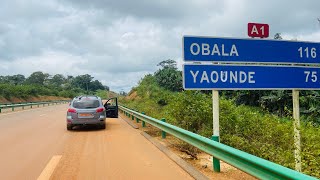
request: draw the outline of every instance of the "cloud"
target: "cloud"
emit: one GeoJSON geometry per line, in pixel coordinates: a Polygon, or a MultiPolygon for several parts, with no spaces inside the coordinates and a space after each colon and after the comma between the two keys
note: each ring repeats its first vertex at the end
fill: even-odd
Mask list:
{"type": "Polygon", "coordinates": [[[39,55],[35,56],[31,56],[24,58],[19,58],[9,62],[3,62],[0,67],[0,71],[5,74],[12,75],[18,73],[29,75],[33,72],[37,71],[41,71],[46,72],[50,74],[57,74],[72,75],[89,73],[91,70],[81,69],[77,66],[81,64],[86,64],[88,60],[81,57],[82,56],[77,56],[63,52],[46,51],[39,55]]]}
{"type": "Polygon", "coordinates": [[[242,0],[229,0],[223,1],[213,0],[167,1],[148,1],[144,0],[132,1],[120,0],[116,1],[94,0],[89,1],[81,0],[51,0],[41,1],[33,0],[29,1],[23,0],[5,0],[0,9],[0,75],[15,74],[22,74],[27,75],[39,70],[53,74],[59,73],[69,75],[90,74],[116,91],[124,90],[128,91],[131,87],[136,85],[144,75],[155,71],[159,62],[170,58],[177,60],[180,70],[182,63],[182,35],[191,35],[222,36],[246,38],[247,34],[247,22],[269,23],[271,31],[270,36],[280,31],[285,39],[294,39],[310,41],[320,41],[320,25],[317,20],[320,4],[319,0],[312,0],[305,2],[294,0],[277,1],[273,0],[256,1],[242,0]]]}

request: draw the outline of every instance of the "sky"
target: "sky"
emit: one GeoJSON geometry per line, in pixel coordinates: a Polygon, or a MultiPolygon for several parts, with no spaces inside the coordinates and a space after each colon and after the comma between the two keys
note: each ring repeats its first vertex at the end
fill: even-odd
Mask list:
{"type": "Polygon", "coordinates": [[[268,23],[270,27],[270,39],[276,33],[280,33],[284,39],[295,39],[303,41],[311,41],[320,42],[320,23],[317,18],[320,18],[320,0],[314,0],[222,0],[137,0],[133,1],[127,0],[20,0],[3,0],[0,7],[0,75],[7,75],[22,74],[27,76],[36,71],[41,71],[51,74],[75,75],[89,74],[108,86],[114,91],[128,91],[139,82],[144,75],[155,72],[159,68],[157,64],[163,60],[172,59],[177,61],[179,70],[182,68],[182,37],[186,35],[247,38],[247,22],[268,23]]]}

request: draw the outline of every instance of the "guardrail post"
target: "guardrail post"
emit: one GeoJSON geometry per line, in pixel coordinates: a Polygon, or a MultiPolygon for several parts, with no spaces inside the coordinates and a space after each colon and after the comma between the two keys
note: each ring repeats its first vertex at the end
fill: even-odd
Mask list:
{"type": "MultiPolygon", "coordinates": [[[[213,157],[213,170],[216,172],[220,172],[220,160],[213,157]]],[[[217,142],[219,142],[219,136],[214,136],[214,135],[210,138],[213,140],[217,142]]]]}
{"type": "Polygon", "coordinates": [[[131,119],[134,120],[134,117],[132,112],[131,117],[131,119]]]}
{"type": "Polygon", "coordinates": [[[12,106],[12,111],[14,111],[14,106],[12,106]]]}
{"type": "MultiPolygon", "coordinates": [[[[162,131],[161,135],[162,133],[162,139],[165,139],[166,137],[166,132],[164,131],[162,131]]],[[[161,119],[162,122],[166,122],[166,119],[164,118],[161,119]]]]}
{"type": "MultiPolygon", "coordinates": [[[[145,121],[142,121],[142,127],[146,127],[145,121]]],[[[141,114],[145,115],[145,113],[143,111],[141,114]]]]}
{"type": "Polygon", "coordinates": [[[2,108],[0,108],[0,114],[2,112],[2,108]]]}

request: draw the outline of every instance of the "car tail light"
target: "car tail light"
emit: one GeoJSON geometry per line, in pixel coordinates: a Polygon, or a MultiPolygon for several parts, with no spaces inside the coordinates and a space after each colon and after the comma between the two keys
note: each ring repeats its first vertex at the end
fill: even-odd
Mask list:
{"type": "Polygon", "coordinates": [[[75,113],[76,113],[76,109],[70,108],[69,107],[68,112],[75,113]]]}
{"type": "Polygon", "coordinates": [[[96,111],[97,113],[105,111],[104,110],[104,108],[98,108],[96,111]]]}

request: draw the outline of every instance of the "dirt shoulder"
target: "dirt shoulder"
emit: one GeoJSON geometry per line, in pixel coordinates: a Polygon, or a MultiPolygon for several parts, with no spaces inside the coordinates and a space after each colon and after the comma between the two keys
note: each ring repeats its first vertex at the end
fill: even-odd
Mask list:
{"type": "Polygon", "coordinates": [[[248,180],[252,180],[257,179],[222,161],[221,162],[221,172],[219,173],[214,172],[213,169],[212,156],[206,153],[199,150],[195,153],[189,151],[188,148],[185,148],[185,143],[182,141],[169,134],[168,133],[166,139],[161,139],[161,130],[158,129],[146,123],[146,127],[142,127],[141,121],[137,124],[135,119],[134,121],[127,117],[123,114],[121,114],[121,117],[130,121],[136,125],[140,130],[145,132],[157,140],[171,151],[190,164],[197,169],[206,176],[211,179],[217,179],[248,180]]]}

